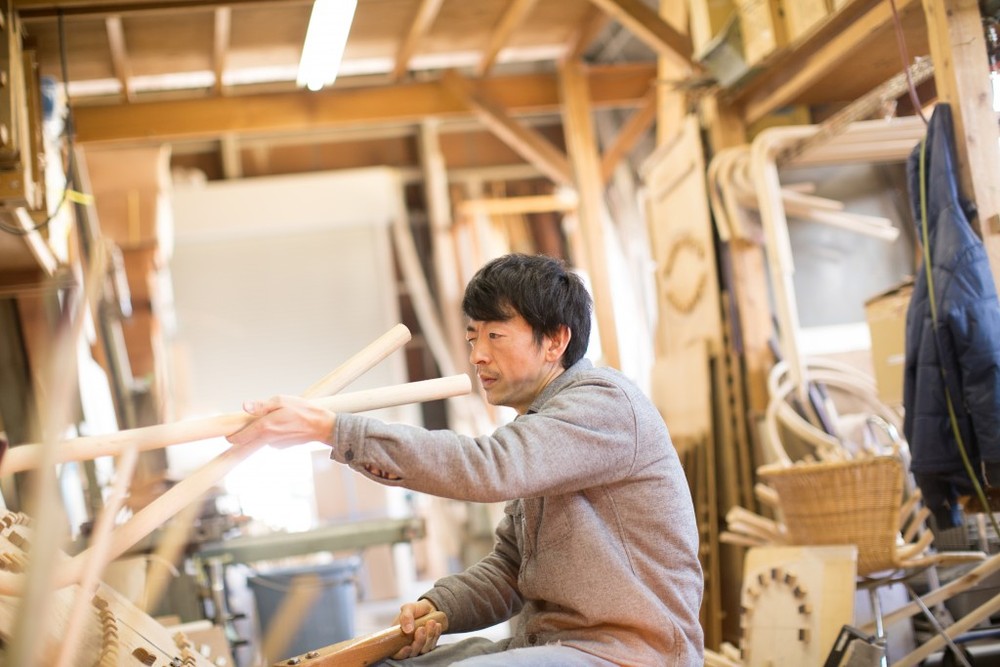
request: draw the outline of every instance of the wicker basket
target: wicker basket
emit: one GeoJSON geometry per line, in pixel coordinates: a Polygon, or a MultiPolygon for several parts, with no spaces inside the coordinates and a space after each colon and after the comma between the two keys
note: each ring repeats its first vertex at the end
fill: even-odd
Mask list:
{"type": "Polygon", "coordinates": [[[792,466],[764,466],[757,471],[762,480],[774,488],[778,495],[781,518],[786,527],[788,542],[795,545],[829,545],[852,544],[858,547],[858,574],[862,576],[901,567],[897,547],[903,491],[903,466],[899,459],[889,455],[845,461],[808,463],[798,463],[792,466]]]}

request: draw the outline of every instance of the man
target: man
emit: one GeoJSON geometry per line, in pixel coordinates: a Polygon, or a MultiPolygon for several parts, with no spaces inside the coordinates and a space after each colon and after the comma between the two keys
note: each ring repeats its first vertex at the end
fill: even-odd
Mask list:
{"type": "Polygon", "coordinates": [[[266,442],[279,446],[317,440],[332,446],[332,458],[377,481],[435,495],[476,502],[507,501],[492,553],[464,572],[444,578],[416,602],[403,605],[397,622],[411,632],[414,618],[438,609],[446,614],[449,632],[467,632],[485,628],[520,614],[512,637],[497,643],[476,637],[436,649],[442,626],[431,622],[414,633],[414,642],[393,657],[411,665],[503,666],[516,664],[574,666],[646,665],[687,667],[702,664],[703,637],[698,618],[704,582],[698,558],[698,535],[689,488],[662,418],[641,391],[614,369],[596,368],[584,357],[590,333],[591,300],[580,278],[548,257],[511,254],[487,263],[471,280],[463,298],[471,360],[490,404],[514,407],[518,417],[489,435],[475,438],[314,409],[300,399],[281,397],[245,407],[260,418],[228,439],[235,445],[266,442]]]}

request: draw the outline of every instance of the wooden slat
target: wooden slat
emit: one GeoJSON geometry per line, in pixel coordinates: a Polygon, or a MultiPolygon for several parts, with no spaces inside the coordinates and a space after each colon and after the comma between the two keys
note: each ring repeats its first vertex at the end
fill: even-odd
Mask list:
{"type": "Polygon", "coordinates": [[[590,16],[585,20],[573,34],[568,46],[566,55],[564,56],[566,60],[577,60],[582,58],[592,43],[611,21],[610,17],[598,7],[592,7],[590,16]]]}
{"type": "MultiPolygon", "coordinates": [[[[806,91],[816,86],[818,82],[830,79],[835,72],[855,72],[854,68],[845,68],[845,63],[854,62],[863,63],[865,54],[873,44],[884,43],[886,39],[894,40],[892,29],[893,14],[889,3],[869,0],[855,0],[844,7],[805,43],[799,48],[784,50],[761,63],[762,73],[743,88],[726,95],[725,102],[744,107],[744,123],[752,124],[776,109],[794,102],[806,91]]],[[[902,16],[915,8],[918,0],[896,0],[897,9],[902,16]]],[[[910,49],[919,49],[919,44],[909,43],[910,49]]],[[[863,84],[860,94],[872,88],[863,84]]],[[[922,55],[917,51],[912,51],[911,56],[922,55]]]]}
{"type": "Polygon", "coordinates": [[[221,95],[223,91],[223,82],[230,40],[231,22],[231,7],[220,7],[215,10],[214,19],[213,62],[213,68],[215,77],[214,90],[217,95],[221,95]]]}
{"type": "Polygon", "coordinates": [[[522,23],[538,0],[513,0],[507,7],[499,23],[490,36],[490,40],[477,71],[477,76],[484,76],[491,70],[501,49],[505,46],[511,35],[522,23]]]}
{"type": "Polygon", "coordinates": [[[580,202],[579,214],[584,246],[587,254],[586,263],[594,295],[594,307],[600,336],[603,364],[621,369],[621,357],[608,263],[605,253],[604,219],[607,214],[603,196],[604,190],[587,86],[587,77],[582,64],[577,62],[565,62],[559,68],[564,110],[564,130],[580,202]]]}
{"type": "Polygon", "coordinates": [[[986,49],[977,0],[924,0],[923,5],[926,13],[939,100],[952,105],[959,182],[964,195],[975,201],[980,231],[988,254],[995,283],[1000,285],[1000,184],[996,180],[997,166],[1000,162],[999,134],[989,81],[986,49]]]}
{"type": "Polygon", "coordinates": [[[615,139],[614,143],[606,150],[602,160],[601,169],[603,182],[608,183],[617,165],[635,146],[639,140],[656,119],[657,112],[658,90],[652,87],[640,106],[622,127],[615,139]]]}
{"type": "Polygon", "coordinates": [[[473,199],[464,200],[458,206],[459,213],[463,215],[521,215],[534,213],[571,211],[577,208],[578,202],[575,194],[558,193],[550,195],[534,195],[473,199]]]}
{"type": "Polygon", "coordinates": [[[403,78],[408,70],[408,65],[421,39],[426,35],[433,23],[441,7],[443,0],[421,0],[420,5],[412,22],[410,29],[404,38],[396,54],[396,61],[393,73],[393,79],[398,81],[403,78]]]}
{"type": "Polygon", "coordinates": [[[122,21],[120,16],[107,17],[105,22],[111,58],[114,72],[121,85],[122,95],[126,102],[134,102],[134,96],[130,84],[131,68],[129,62],[122,21]]]}
{"type": "MultiPolygon", "coordinates": [[[[469,115],[471,110],[460,100],[445,92],[438,81],[352,89],[330,88],[314,93],[304,91],[267,95],[230,96],[196,99],[149,102],[138,105],[74,106],[74,116],[78,142],[144,141],[217,137],[226,132],[297,131],[354,125],[373,125],[413,122],[429,116],[454,117],[469,115]]],[[[478,89],[481,94],[498,103],[510,113],[537,113],[557,111],[560,105],[557,79],[551,72],[490,78],[479,83],[478,89]]],[[[596,108],[635,105],[646,93],[655,76],[655,68],[647,64],[592,67],[589,72],[590,104],[596,108]]]]}
{"type": "Polygon", "coordinates": [[[565,156],[542,135],[535,130],[517,122],[505,109],[480,91],[475,90],[470,82],[453,70],[449,70],[442,76],[442,81],[447,89],[458,98],[463,100],[487,128],[519,154],[558,184],[571,185],[572,179],[569,163],[565,156]]]}
{"type": "Polygon", "coordinates": [[[590,1],[611,16],[660,55],[670,57],[699,71],[702,67],[691,60],[692,47],[690,39],[665,21],[651,8],[640,0],[592,0],[590,1]]]}

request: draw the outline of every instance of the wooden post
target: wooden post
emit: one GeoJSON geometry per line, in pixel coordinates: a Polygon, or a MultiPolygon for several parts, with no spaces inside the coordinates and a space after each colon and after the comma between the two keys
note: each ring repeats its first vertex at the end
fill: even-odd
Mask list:
{"type": "Polygon", "coordinates": [[[923,0],[931,55],[935,69],[935,79],[939,102],[949,103],[953,109],[959,181],[962,193],[976,202],[978,213],[977,226],[987,250],[995,283],[1000,284],[1000,184],[996,177],[1000,164],[1000,132],[993,106],[986,47],[977,0],[923,0]]]}
{"type": "Polygon", "coordinates": [[[566,141],[580,200],[579,219],[585,248],[602,348],[603,363],[620,369],[620,354],[609,272],[605,254],[604,223],[606,212],[603,196],[604,187],[594,129],[590,111],[588,83],[584,67],[580,62],[562,62],[559,70],[566,141]]]}

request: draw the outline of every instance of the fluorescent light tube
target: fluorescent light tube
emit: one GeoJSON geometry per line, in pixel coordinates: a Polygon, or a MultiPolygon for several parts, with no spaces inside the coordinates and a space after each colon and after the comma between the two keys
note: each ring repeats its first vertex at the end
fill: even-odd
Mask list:
{"type": "Polygon", "coordinates": [[[358,0],[315,0],[313,6],[302,53],[296,84],[318,92],[323,86],[332,84],[337,75],[343,56],[358,0]]]}

